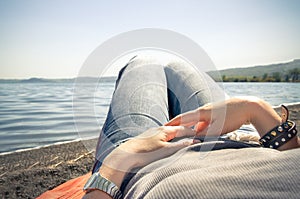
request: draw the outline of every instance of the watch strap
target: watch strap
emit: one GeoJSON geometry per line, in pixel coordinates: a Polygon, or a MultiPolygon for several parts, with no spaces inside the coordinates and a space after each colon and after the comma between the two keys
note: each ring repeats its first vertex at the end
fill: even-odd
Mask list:
{"type": "Polygon", "coordinates": [[[88,192],[95,190],[100,190],[108,194],[113,198],[115,199],[119,199],[122,198],[122,194],[118,187],[112,182],[101,176],[99,172],[96,172],[90,177],[84,186],[83,190],[87,191],[88,192]]]}

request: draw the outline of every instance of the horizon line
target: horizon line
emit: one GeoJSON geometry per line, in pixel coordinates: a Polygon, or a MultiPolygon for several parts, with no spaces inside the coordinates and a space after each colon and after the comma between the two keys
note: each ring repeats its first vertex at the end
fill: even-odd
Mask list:
{"type": "MultiPolygon", "coordinates": [[[[32,76],[30,77],[0,77],[0,80],[27,80],[36,78],[37,79],[55,80],[62,79],[66,80],[67,79],[75,79],[80,77],[81,78],[100,78],[96,76],[86,76],[62,77],[46,77],[32,76]]],[[[272,65],[285,64],[297,61],[300,61],[300,58],[295,58],[288,60],[284,61],[276,62],[265,64],[258,64],[254,65],[230,67],[221,69],[216,70],[218,71],[222,71],[224,70],[235,69],[247,68],[256,67],[260,67],[272,65]]],[[[110,74],[111,75],[105,75],[101,77],[116,77],[117,75],[118,74],[114,75],[110,74]]],[[[206,72],[210,72],[212,71],[208,71],[206,72]]]]}

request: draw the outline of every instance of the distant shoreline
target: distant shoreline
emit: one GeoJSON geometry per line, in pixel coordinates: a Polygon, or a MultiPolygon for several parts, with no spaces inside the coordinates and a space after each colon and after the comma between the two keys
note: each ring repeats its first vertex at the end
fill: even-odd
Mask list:
{"type": "Polygon", "coordinates": [[[233,68],[216,71],[211,71],[207,72],[213,79],[219,82],[221,81],[226,82],[300,82],[300,59],[296,59],[289,62],[266,65],[260,66],[256,66],[241,68],[233,68]]]}
{"type": "Polygon", "coordinates": [[[110,82],[114,82],[115,81],[117,77],[115,76],[105,76],[100,78],[96,77],[85,77],[67,78],[59,78],[55,79],[45,78],[38,78],[34,77],[26,79],[0,79],[0,83],[76,83],[74,82],[83,83],[97,83],[100,81],[110,82]]]}
{"type": "MultiPolygon", "coordinates": [[[[265,65],[260,65],[243,67],[222,69],[222,70],[207,71],[205,72],[218,82],[300,82],[300,59],[294,59],[294,60],[286,62],[277,63],[265,65]]],[[[0,83],[6,82],[7,83],[21,82],[22,83],[47,82],[73,82],[77,81],[84,82],[98,82],[99,79],[107,81],[111,81],[116,80],[117,76],[107,76],[99,77],[87,76],[85,77],[61,78],[52,78],[34,77],[17,79],[15,78],[4,78],[0,79],[0,83]]]]}
{"type": "MultiPolygon", "coordinates": [[[[3,83],[3,84],[8,83],[6,84],[31,83],[93,83],[106,82],[110,82],[114,83],[117,78],[116,76],[109,76],[105,77],[98,78],[94,77],[77,78],[55,79],[36,78],[24,79],[0,79],[0,84],[3,83]]],[[[263,83],[300,83],[300,79],[298,80],[293,81],[287,80],[286,81],[281,79],[279,80],[272,77],[268,77],[267,79],[264,79],[256,77],[249,77],[239,76],[229,77],[223,76],[222,79],[221,78],[212,76],[213,79],[217,82],[221,82],[225,83],[229,82],[242,83],[256,83],[254,82],[263,83]]]]}

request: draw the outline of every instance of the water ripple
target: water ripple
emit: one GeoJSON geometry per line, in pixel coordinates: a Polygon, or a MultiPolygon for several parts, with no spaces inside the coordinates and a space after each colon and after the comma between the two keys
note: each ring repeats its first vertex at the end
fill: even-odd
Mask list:
{"type": "Polygon", "coordinates": [[[25,84],[11,83],[0,83],[0,89],[1,104],[0,107],[0,152],[5,152],[14,150],[39,146],[52,143],[77,139],[81,136],[92,137],[97,137],[104,122],[113,90],[114,84],[110,82],[95,91],[95,85],[91,84],[84,84],[85,92],[76,101],[75,107],[73,103],[73,91],[74,93],[73,83],[31,83],[25,84]],[[74,121],[74,116],[76,116],[76,124],[74,121]],[[79,137],[78,128],[81,132],[79,137]]]}
{"type": "MultiPolygon", "coordinates": [[[[57,82],[52,83],[28,83],[24,84],[16,83],[0,83],[0,152],[5,152],[45,145],[57,142],[68,141],[84,137],[97,137],[104,122],[114,88],[114,83],[110,82],[102,83],[95,91],[95,84],[84,84],[80,92],[82,92],[79,97],[73,98],[74,87],[73,83],[57,82]]],[[[300,84],[286,83],[223,83],[224,90],[231,96],[248,95],[253,95],[269,101],[273,105],[278,105],[284,103],[289,103],[300,102],[300,84]]]]}

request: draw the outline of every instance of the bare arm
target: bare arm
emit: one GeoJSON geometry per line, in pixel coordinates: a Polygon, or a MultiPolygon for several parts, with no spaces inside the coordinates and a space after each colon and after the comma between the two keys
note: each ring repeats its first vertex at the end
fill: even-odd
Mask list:
{"type": "MultiPolygon", "coordinates": [[[[261,137],[273,128],[281,123],[281,119],[272,107],[266,102],[260,99],[253,97],[247,98],[233,98],[219,103],[209,104],[192,111],[179,115],[166,124],[171,126],[175,125],[192,126],[196,126],[197,135],[210,135],[215,136],[220,135],[231,132],[239,128],[244,124],[249,122],[252,123],[259,133],[261,137]]],[[[278,148],[279,150],[283,150],[300,147],[299,137],[295,137],[284,145],[278,148]]]]}
{"type": "MultiPolygon", "coordinates": [[[[252,114],[250,120],[250,121],[255,127],[258,131],[261,137],[263,136],[272,129],[276,126],[280,125],[282,123],[281,118],[271,106],[266,102],[262,100],[254,100],[250,105],[250,109],[252,114]]],[[[298,136],[295,136],[294,138],[285,144],[278,148],[278,150],[286,150],[300,147],[300,140],[298,136]]]]}

